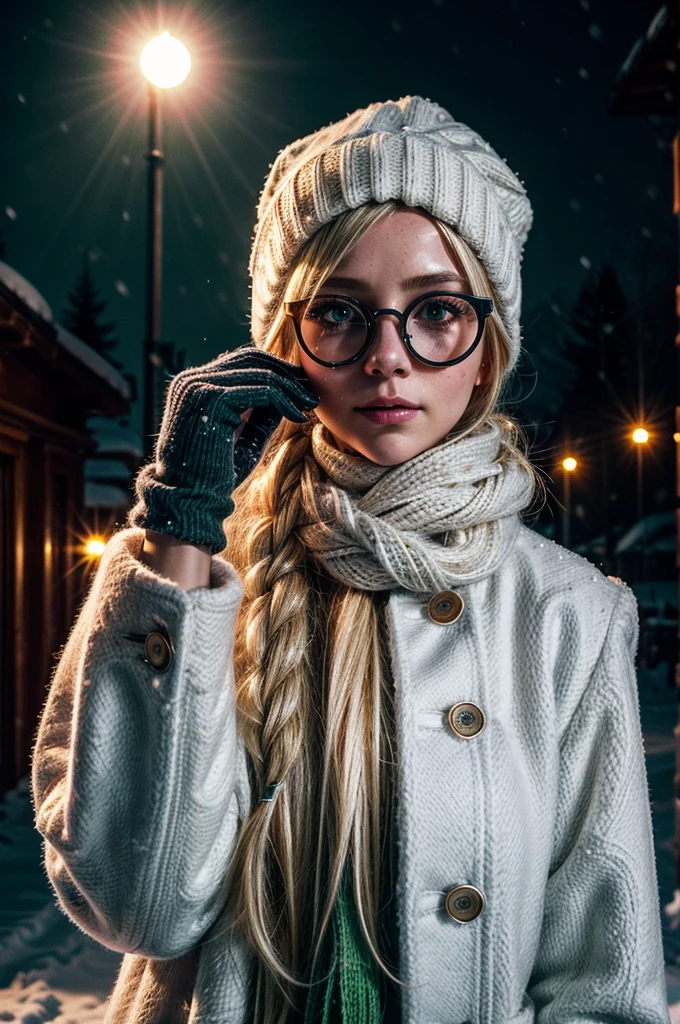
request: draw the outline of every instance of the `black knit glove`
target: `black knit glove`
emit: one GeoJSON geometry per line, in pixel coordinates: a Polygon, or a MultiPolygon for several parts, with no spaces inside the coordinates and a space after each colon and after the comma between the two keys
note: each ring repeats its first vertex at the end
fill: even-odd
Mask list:
{"type": "Polygon", "coordinates": [[[182,370],[171,380],[153,461],[142,467],[134,480],[137,502],[128,514],[127,524],[171,535],[187,543],[207,548],[214,554],[224,549],[226,541],[222,523],[233,511],[234,505],[231,495],[235,487],[255,465],[267,439],[282,417],[301,423],[306,421],[305,413],[318,405],[319,398],[312,390],[302,369],[261,350],[249,346],[221,356],[205,365],[182,370]],[[241,422],[240,413],[253,408],[254,423],[247,422],[240,437],[234,443],[234,432],[241,422]],[[244,454],[238,458],[239,447],[244,454]]]}

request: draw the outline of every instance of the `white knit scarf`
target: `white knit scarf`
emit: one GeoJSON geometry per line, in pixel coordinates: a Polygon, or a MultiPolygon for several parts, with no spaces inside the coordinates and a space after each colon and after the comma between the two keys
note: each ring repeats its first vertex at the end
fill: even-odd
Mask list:
{"type": "Polygon", "coordinates": [[[518,513],[530,502],[534,484],[527,470],[514,457],[495,462],[501,451],[501,427],[491,419],[477,435],[447,440],[396,466],[380,466],[361,456],[350,455],[337,449],[324,425],[317,421],[312,432],[312,453],[327,478],[314,485],[315,508],[306,508],[309,515],[302,530],[304,542],[324,569],[336,579],[358,589],[374,591],[400,586],[416,592],[436,592],[486,577],[498,568],[513,546],[520,524],[518,513]]]}

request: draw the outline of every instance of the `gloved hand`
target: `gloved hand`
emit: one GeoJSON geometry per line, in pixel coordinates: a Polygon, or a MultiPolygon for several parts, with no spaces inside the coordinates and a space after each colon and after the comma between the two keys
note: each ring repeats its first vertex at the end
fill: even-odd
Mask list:
{"type": "Polygon", "coordinates": [[[171,535],[187,543],[208,548],[213,555],[224,549],[226,541],[222,523],[235,508],[231,495],[238,481],[235,470],[240,469],[241,480],[253,468],[269,435],[283,416],[300,423],[306,422],[304,411],[310,411],[320,402],[302,369],[259,349],[248,346],[220,356],[205,365],[182,370],[171,380],[153,461],[142,467],[135,480],[136,503],[128,514],[127,524],[171,535]],[[254,409],[255,420],[249,430],[247,422],[236,444],[248,449],[248,457],[235,461],[234,432],[241,422],[240,413],[254,409]]]}

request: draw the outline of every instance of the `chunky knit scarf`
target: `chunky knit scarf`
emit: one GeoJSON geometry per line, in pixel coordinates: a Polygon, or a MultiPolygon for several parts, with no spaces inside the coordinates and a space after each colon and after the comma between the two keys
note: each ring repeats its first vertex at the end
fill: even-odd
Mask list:
{"type": "MultiPolygon", "coordinates": [[[[518,512],[530,503],[534,483],[524,466],[513,456],[497,462],[502,446],[500,424],[490,419],[478,435],[448,440],[395,467],[384,467],[338,450],[323,424],[317,423],[312,430],[312,453],[327,478],[317,483],[304,530],[304,541],[324,569],[337,580],[362,590],[383,590],[399,586],[418,592],[435,592],[485,577],[499,567],[514,543],[519,525],[518,512]]],[[[303,1024],[381,1024],[380,971],[362,936],[347,870],[331,916],[330,937],[307,1000],[303,1024]]]]}
{"type": "Polygon", "coordinates": [[[499,567],[513,545],[520,524],[517,513],[530,502],[534,483],[523,465],[512,456],[501,461],[501,428],[496,420],[488,420],[480,434],[447,440],[396,466],[382,466],[338,450],[323,424],[317,422],[312,431],[313,454],[328,478],[315,485],[315,501],[322,515],[310,507],[303,540],[322,567],[333,577],[353,587],[366,590],[392,589],[396,586],[419,592],[436,592],[486,577],[499,567]]]}

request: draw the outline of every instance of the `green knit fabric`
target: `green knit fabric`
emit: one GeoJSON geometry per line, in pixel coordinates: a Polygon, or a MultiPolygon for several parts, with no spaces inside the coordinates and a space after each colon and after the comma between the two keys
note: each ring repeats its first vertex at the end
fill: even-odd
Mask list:
{"type": "Polygon", "coordinates": [[[304,1024],[380,1024],[382,1017],[380,994],[380,970],[365,941],[360,925],[347,870],[345,872],[331,916],[324,946],[315,971],[315,983],[309,990],[305,1009],[304,1024]]]}
{"type": "Polygon", "coordinates": [[[140,469],[135,479],[136,502],[128,513],[126,525],[163,533],[216,554],[225,549],[226,539],[222,523],[235,510],[231,494],[237,484],[256,464],[267,436],[278,419],[284,416],[294,422],[306,423],[305,412],[315,407],[319,401],[301,368],[260,350],[246,347],[222,355],[207,364],[182,370],[171,380],[153,459],[140,469]],[[234,433],[241,424],[240,414],[248,409],[263,410],[271,414],[267,430],[259,433],[250,428],[235,447],[234,433]],[[238,451],[246,445],[248,453],[238,451]]]}

